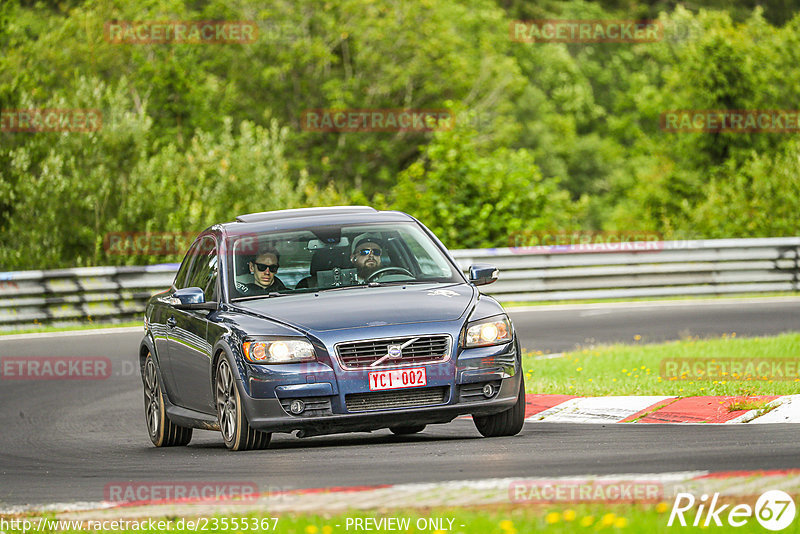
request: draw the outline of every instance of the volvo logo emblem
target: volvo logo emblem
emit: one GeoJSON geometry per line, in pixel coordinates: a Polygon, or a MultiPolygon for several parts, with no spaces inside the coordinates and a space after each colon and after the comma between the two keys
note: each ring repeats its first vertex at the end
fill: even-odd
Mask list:
{"type": "Polygon", "coordinates": [[[385,361],[388,360],[402,359],[403,355],[403,349],[411,345],[421,338],[410,338],[402,344],[387,344],[387,353],[370,364],[371,368],[380,365],[385,361]]]}
{"type": "Polygon", "coordinates": [[[387,349],[387,356],[392,359],[397,359],[402,358],[402,349],[401,345],[389,345],[387,349]]]}

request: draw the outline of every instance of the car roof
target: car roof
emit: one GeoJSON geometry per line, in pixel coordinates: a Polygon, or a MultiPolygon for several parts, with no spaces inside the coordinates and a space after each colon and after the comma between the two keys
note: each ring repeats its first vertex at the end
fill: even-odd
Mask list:
{"type": "Polygon", "coordinates": [[[378,213],[374,208],[366,206],[335,206],[331,207],[325,207],[303,208],[282,210],[253,213],[236,216],[236,222],[259,222],[294,218],[358,213],[378,213]]]}
{"type": "Polygon", "coordinates": [[[385,222],[410,222],[416,220],[406,213],[395,211],[379,211],[369,206],[332,206],[334,207],[304,208],[252,213],[237,216],[235,221],[217,225],[224,233],[229,234],[253,233],[342,224],[378,223],[385,222]]]}

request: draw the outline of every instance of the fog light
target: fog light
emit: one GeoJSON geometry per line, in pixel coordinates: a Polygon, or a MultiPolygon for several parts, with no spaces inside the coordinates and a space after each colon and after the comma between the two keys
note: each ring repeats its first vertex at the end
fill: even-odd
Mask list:
{"type": "Polygon", "coordinates": [[[494,393],[494,389],[492,385],[490,384],[485,384],[482,389],[482,392],[485,397],[488,398],[492,397],[494,393]]]}
{"type": "Polygon", "coordinates": [[[301,413],[305,410],[305,405],[303,401],[298,399],[294,399],[290,404],[289,409],[291,413],[296,415],[301,413]]]}

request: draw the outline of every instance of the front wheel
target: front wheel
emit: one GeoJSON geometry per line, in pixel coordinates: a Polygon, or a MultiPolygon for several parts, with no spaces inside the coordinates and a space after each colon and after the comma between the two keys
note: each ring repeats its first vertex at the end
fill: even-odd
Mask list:
{"type": "Polygon", "coordinates": [[[219,360],[215,379],[216,404],[221,433],[226,446],[230,449],[236,451],[266,449],[271,441],[271,433],[264,432],[250,428],[243,410],[241,400],[232,370],[226,358],[222,356],[219,360]]]}
{"type": "Polygon", "coordinates": [[[478,431],[485,437],[490,437],[513,436],[519,433],[523,427],[525,415],[525,389],[523,376],[521,374],[520,379],[520,387],[517,402],[508,410],[497,414],[486,416],[473,416],[474,423],[478,431]]]}
{"type": "Polygon", "coordinates": [[[185,428],[173,423],[166,414],[163,393],[160,386],[156,366],[152,354],[148,352],[145,360],[144,371],[144,400],[146,421],[149,435],[151,440],[155,446],[159,447],[188,445],[192,437],[192,428],[185,428]]]}

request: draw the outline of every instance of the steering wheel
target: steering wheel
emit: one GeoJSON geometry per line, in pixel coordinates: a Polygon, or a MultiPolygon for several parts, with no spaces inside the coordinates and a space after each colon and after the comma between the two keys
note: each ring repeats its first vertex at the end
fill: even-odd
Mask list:
{"type": "Polygon", "coordinates": [[[390,266],[379,269],[367,277],[367,282],[371,282],[380,275],[384,274],[388,272],[395,272],[407,275],[413,278],[415,277],[411,272],[404,268],[395,266],[390,266]]]}

